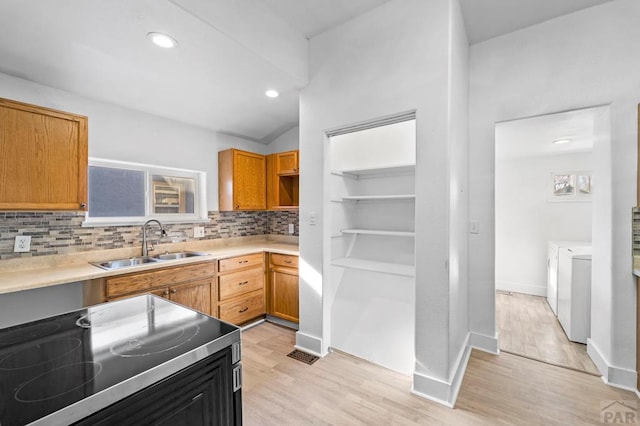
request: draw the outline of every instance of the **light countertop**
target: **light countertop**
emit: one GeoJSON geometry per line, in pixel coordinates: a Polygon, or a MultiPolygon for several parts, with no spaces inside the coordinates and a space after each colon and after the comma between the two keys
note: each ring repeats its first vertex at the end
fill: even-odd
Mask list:
{"type": "Polygon", "coordinates": [[[108,271],[88,263],[131,257],[140,255],[140,247],[121,249],[81,252],[69,254],[7,260],[0,262],[0,294],[96,279],[171,266],[205,262],[238,255],[265,251],[298,256],[299,251],[296,237],[259,236],[197,241],[158,245],[150,255],[160,254],[165,252],[196,251],[208,254],[202,256],[151,263],[108,271]]]}

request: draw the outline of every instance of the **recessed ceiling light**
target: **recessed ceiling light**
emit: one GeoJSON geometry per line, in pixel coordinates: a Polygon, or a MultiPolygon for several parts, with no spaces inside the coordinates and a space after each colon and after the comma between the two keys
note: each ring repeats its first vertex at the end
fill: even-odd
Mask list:
{"type": "Polygon", "coordinates": [[[572,142],[572,139],[568,139],[564,138],[566,139],[558,139],[551,142],[554,144],[564,144],[572,142]]]}
{"type": "Polygon", "coordinates": [[[266,96],[271,98],[275,98],[279,96],[279,94],[276,90],[270,89],[271,90],[267,90],[265,93],[266,96]]]}
{"type": "Polygon", "coordinates": [[[172,37],[166,34],[157,32],[148,32],[147,36],[153,43],[161,47],[166,48],[172,48],[178,45],[176,40],[172,37]]]}

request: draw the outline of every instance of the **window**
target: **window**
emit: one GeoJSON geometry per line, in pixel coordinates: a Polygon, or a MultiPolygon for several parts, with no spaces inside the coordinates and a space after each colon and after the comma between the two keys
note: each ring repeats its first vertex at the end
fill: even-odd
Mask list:
{"type": "Polygon", "coordinates": [[[205,191],[205,173],[203,172],[157,166],[151,165],[90,158],[89,163],[88,181],[89,204],[84,226],[140,224],[153,217],[167,223],[208,221],[207,215],[205,191]]]}

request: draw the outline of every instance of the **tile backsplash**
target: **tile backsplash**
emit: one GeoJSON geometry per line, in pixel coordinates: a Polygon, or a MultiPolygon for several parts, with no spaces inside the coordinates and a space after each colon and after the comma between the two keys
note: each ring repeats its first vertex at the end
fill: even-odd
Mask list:
{"type": "Polygon", "coordinates": [[[632,247],[633,255],[640,255],[640,208],[635,206],[632,210],[632,236],[633,240],[632,242],[633,246],[632,247]]]}
{"type": "MultiPolygon", "coordinates": [[[[0,212],[0,260],[24,257],[74,253],[78,252],[131,247],[142,244],[141,226],[127,226],[81,227],[85,214],[81,212],[0,212]],[[27,253],[13,253],[14,240],[17,235],[31,235],[31,251],[27,253]]],[[[200,224],[164,224],[167,235],[161,242],[183,242],[192,240],[215,239],[269,234],[274,235],[288,235],[288,224],[293,223],[295,231],[293,235],[298,236],[298,211],[244,211],[242,212],[209,212],[210,223],[200,224]],[[193,239],[193,226],[204,226],[206,237],[193,239]]],[[[157,228],[153,225],[149,234],[151,242],[157,240],[157,228]]]]}

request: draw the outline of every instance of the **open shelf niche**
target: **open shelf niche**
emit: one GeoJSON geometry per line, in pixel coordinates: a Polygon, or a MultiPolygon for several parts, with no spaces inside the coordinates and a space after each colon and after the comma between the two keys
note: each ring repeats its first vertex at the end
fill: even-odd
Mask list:
{"type": "Polygon", "coordinates": [[[412,116],[394,123],[337,135],[330,136],[330,198],[329,202],[331,242],[331,274],[333,299],[331,313],[331,345],[336,348],[406,374],[413,372],[413,351],[415,267],[415,151],[416,119],[412,116]],[[390,323],[379,324],[383,318],[390,323]]]}

